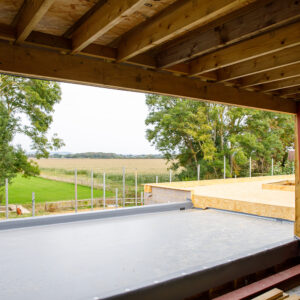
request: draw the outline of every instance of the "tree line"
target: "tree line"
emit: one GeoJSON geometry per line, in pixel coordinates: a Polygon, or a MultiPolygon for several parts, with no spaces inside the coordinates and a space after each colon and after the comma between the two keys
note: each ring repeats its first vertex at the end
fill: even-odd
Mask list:
{"type": "Polygon", "coordinates": [[[102,152],[86,152],[82,153],[71,153],[65,154],[55,153],[50,155],[51,158],[80,158],[101,159],[158,159],[162,158],[162,155],[158,154],[157,155],[147,154],[136,155],[132,154],[125,155],[125,154],[108,153],[102,152]]]}
{"type": "Polygon", "coordinates": [[[146,135],[148,140],[156,147],[171,164],[173,170],[181,169],[180,178],[196,176],[197,164],[201,164],[201,173],[207,178],[217,178],[223,175],[223,169],[224,155],[226,158],[226,177],[245,176],[249,175],[249,160],[251,156],[253,173],[265,175],[270,171],[272,157],[277,164],[277,167],[286,168],[292,166],[288,159],[288,150],[294,148],[294,117],[290,115],[211,103],[157,95],[146,95],[146,103],[149,111],[146,121],[148,127],[146,135]]]}

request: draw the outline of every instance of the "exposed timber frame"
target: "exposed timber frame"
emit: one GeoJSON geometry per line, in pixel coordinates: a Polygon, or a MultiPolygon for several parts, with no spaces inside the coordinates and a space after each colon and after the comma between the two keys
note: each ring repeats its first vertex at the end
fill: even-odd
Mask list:
{"type": "Polygon", "coordinates": [[[26,1],[25,1],[22,9],[19,16],[18,17],[17,30],[17,34],[16,41],[19,43],[24,41],[29,35],[33,30],[36,24],[41,20],[44,15],[48,10],[52,4],[53,4],[54,0],[28,0],[26,1]]]}
{"type": "Polygon", "coordinates": [[[273,111],[289,113],[296,113],[296,103],[276,96],[252,92],[222,85],[218,83],[207,83],[200,80],[175,76],[164,72],[157,72],[123,64],[112,64],[108,62],[83,57],[67,55],[40,49],[28,48],[17,46],[13,46],[6,43],[0,43],[0,53],[6,53],[6,55],[0,57],[0,72],[24,76],[77,83],[150,93],[156,93],[199,100],[210,101],[237,106],[257,108],[273,111]]]}

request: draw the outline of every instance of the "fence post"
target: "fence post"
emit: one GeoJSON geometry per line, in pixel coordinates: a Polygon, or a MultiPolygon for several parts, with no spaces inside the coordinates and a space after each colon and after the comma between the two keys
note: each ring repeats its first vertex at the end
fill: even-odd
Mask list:
{"type": "Polygon", "coordinates": [[[271,174],[273,177],[274,171],[274,162],[272,157],[272,165],[271,174]]]}
{"type": "Polygon", "coordinates": [[[105,177],[106,175],[104,171],[103,176],[103,206],[105,210],[106,204],[106,186],[105,177]]]}
{"type": "Polygon", "coordinates": [[[156,183],[158,183],[158,176],[156,176],[156,183]]]}
{"type": "Polygon", "coordinates": [[[294,166],[294,162],[293,161],[292,168],[292,174],[295,174],[294,166]]]}
{"type": "Polygon", "coordinates": [[[138,203],[137,197],[138,199],[138,194],[137,179],[137,169],[135,172],[135,204],[137,207],[137,201],[138,203]]]}
{"type": "Polygon", "coordinates": [[[250,155],[249,166],[249,176],[251,179],[251,157],[250,155]]]}
{"type": "Polygon", "coordinates": [[[78,210],[77,195],[77,169],[75,169],[75,210],[76,214],[78,210]]]}
{"type": "Polygon", "coordinates": [[[35,215],[35,194],[36,193],[32,192],[32,214],[33,218],[35,215]]]}
{"type": "Polygon", "coordinates": [[[199,182],[200,178],[200,164],[198,164],[197,169],[197,179],[199,182]]]}
{"type": "Polygon", "coordinates": [[[170,170],[170,182],[172,182],[172,170],[170,170]]]}
{"type": "Polygon", "coordinates": [[[6,199],[5,210],[6,219],[8,219],[9,216],[8,211],[8,180],[6,177],[5,182],[5,195],[6,199]]]}
{"type": "Polygon", "coordinates": [[[115,199],[116,203],[116,207],[118,207],[118,188],[115,189],[116,193],[115,197],[116,201],[115,199]]]}
{"type": "Polygon", "coordinates": [[[125,167],[123,167],[123,192],[122,196],[123,200],[123,207],[125,207],[125,167]]]}
{"type": "Polygon", "coordinates": [[[144,205],[143,194],[143,192],[141,192],[141,206],[144,205]]]}
{"type": "Polygon", "coordinates": [[[224,179],[226,179],[226,157],[224,154],[224,168],[223,166],[224,179]]]}
{"type": "Polygon", "coordinates": [[[91,210],[93,210],[93,170],[91,170],[91,210]]]}

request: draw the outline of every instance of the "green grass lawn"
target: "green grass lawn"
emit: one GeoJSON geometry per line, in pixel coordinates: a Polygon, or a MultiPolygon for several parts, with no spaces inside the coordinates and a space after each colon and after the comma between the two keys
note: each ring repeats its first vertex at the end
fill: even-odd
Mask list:
{"type": "MultiPolygon", "coordinates": [[[[21,176],[17,176],[9,186],[9,204],[27,204],[31,203],[32,196],[32,192],[35,192],[35,196],[36,202],[47,202],[65,200],[75,200],[74,184],[50,180],[38,177],[25,178],[21,176]]],[[[78,185],[77,190],[78,195],[78,199],[90,199],[91,195],[91,191],[90,187],[78,185]]],[[[94,190],[94,198],[103,196],[102,190],[94,190]]],[[[107,197],[111,197],[114,195],[107,191],[106,194],[107,197]]]]}

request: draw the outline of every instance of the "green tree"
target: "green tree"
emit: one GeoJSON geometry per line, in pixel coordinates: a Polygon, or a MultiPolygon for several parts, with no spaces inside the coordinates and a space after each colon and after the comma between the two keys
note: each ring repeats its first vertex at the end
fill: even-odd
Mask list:
{"type": "Polygon", "coordinates": [[[282,165],[286,165],[288,148],[293,147],[294,139],[294,119],[288,115],[209,103],[156,95],[146,95],[146,101],[149,111],[146,121],[147,128],[147,138],[164,156],[171,164],[172,169],[181,171],[179,176],[181,179],[195,177],[198,163],[200,163],[202,172],[206,178],[216,178],[221,176],[223,172],[223,160],[226,156],[226,177],[237,176],[247,176],[249,172],[249,158],[254,159],[253,172],[264,173],[269,170],[272,157],[277,161],[281,161],[282,165]]]}
{"type": "Polygon", "coordinates": [[[39,170],[37,164],[27,158],[25,151],[19,146],[13,146],[12,142],[16,134],[23,134],[29,137],[32,141],[31,148],[36,154],[36,158],[48,157],[50,150],[57,149],[64,144],[55,134],[50,140],[46,136],[52,122],[52,115],[54,111],[54,105],[60,101],[61,97],[61,92],[60,87],[57,83],[18,77],[4,75],[0,75],[0,188],[3,187],[6,177],[9,181],[19,173],[21,173],[25,176],[33,176],[39,174],[39,170]]]}

